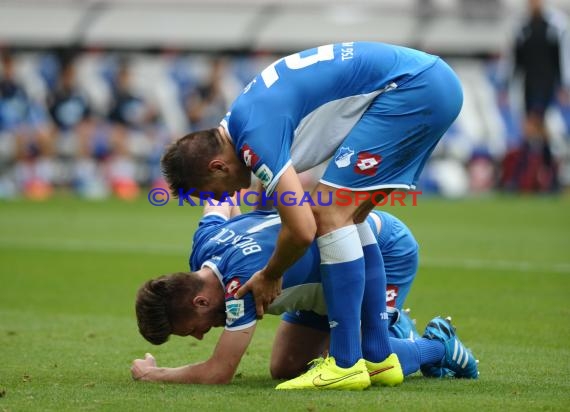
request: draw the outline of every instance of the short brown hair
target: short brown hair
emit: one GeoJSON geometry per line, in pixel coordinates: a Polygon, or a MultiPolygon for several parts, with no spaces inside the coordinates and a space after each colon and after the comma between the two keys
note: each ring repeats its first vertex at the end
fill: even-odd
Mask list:
{"type": "Polygon", "coordinates": [[[214,157],[222,152],[224,141],[218,129],[214,128],[188,134],[178,140],[168,147],[161,160],[161,164],[162,172],[167,182],[174,197],[178,197],[180,191],[186,192],[193,188],[201,188],[208,182],[209,178],[208,164],[214,157]]]}
{"type": "Polygon", "coordinates": [[[204,284],[201,278],[193,272],[179,272],[152,279],[144,283],[138,290],[135,307],[139,331],[144,338],[152,344],[159,345],[167,341],[173,330],[173,325],[183,319],[194,315],[193,299],[201,290],[204,284]]]}

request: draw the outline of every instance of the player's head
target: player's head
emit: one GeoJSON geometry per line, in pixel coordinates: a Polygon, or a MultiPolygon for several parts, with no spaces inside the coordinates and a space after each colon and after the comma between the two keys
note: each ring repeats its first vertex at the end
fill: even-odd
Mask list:
{"type": "Polygon", "coordinates": [[[233,145],[221,128],[215,128],[188,134],[172,144],[166,151],[161,161],[162,171],[169,186],[174,196],[178,196],[180,192],[196,195],[206,192],[212,192],[214,198],[218,200],[225,195],[232,195],[235,191],[250,186],[251,173],[235,154],[233,145]]]}
{"type": "Polygon", "coordinates": [[[159,277],[145,282],[137,292],[136,303],[136,312],[139,331],[146,340],[157,345],[166,342],[171,334],[182,336],[192,336],[200,340],[213,327],[225,325],[225,310],[222,299],[213,299],[204,293],[204,281],[196,272],[189,273],[176,273],[159,277]]]}
{"type": "Polygon", "coordinates": [[[540,14],[541,11],[543,7],[543,0],[528,0],[528,7],[532,15],[533,14],[540,14]]]}
{"type": "Polygon", "coordinates": [[[0,69],[2,69],[2,74],[4,78],[8,79],[12,79],[14,75],[14,60],[12,54],[7,50],[0,52],[0,69]]]}

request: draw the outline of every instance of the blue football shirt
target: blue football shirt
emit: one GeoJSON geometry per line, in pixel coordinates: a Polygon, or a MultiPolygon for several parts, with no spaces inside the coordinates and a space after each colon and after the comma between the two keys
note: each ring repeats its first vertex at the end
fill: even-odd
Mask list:
{"type": "Polygon", "coordinates": [[[420,51],[398,46],[369,42],[350,42],[326,45],[296,53],[278,60],[266,68],[251,81],[233,103],[228,113],[221,123],[233,140],[237,154],[262,182],[268,194],[272,193],[281,175],[291,163],[297,172],[305,171],[329,158],[340,145],[374,99],[383,92],[390,90],[431,66],[438,57],[420,51]]]}

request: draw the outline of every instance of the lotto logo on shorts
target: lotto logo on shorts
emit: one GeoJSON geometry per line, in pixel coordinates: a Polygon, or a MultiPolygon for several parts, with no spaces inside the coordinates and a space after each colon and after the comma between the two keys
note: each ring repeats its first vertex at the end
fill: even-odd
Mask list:
{"type": "Polygon", "coordinates": [[[396,299],[398,295],[398,286],[396,285],[387,285],[386,292],[386,303],[387,307],[395,307],[396,305],[396,299]]]}
{"type": "Polygon", "coordinates": [[[382,158],[380,155],[378,155],[366,152],[360,152],[357,157],[357,160],[354,169],[356,173],[364,175],[371,176],[375,175],[377,171],[382,158]]]}

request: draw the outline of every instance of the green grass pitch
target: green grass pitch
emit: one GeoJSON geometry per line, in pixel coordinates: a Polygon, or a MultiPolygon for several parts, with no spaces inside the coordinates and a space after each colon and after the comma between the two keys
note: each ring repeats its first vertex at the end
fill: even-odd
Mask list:
{"type": "Polygon", "coordinates": [[[18,201],[0,204],[0,411],[139,411],[143,410],[290,411],[495,411],[537,411],[570,410],[570,198],[497,197],[455,201],[421,197],[417,207],[394,207],[388,209],[408,223],[421,245],[421,266],[407,303],[421,330],[434,315],[452,315],[460,337],[480,360],[480,379],[476,381],[454,380],[430,380],[414,374],[398,388],[374,388],[361,392],[276,392],[269,376],[268,361],[277,317],[267,317],[262,322],[231,386],[202,386],[141,383],[130,380],[130,361],[150,350],[162,366],[177,366],[207,358],[220,331],[212,331],[202,342],[174,337],[167,344],[154,348],[138,335],[133,308],[136,289],[148,278],[173,271],[186,270],[188,251],[201,209],[172,204],[155,208],[144,199],[134,202],[88,202],[62,197],[45,203],[18,201]]]}

